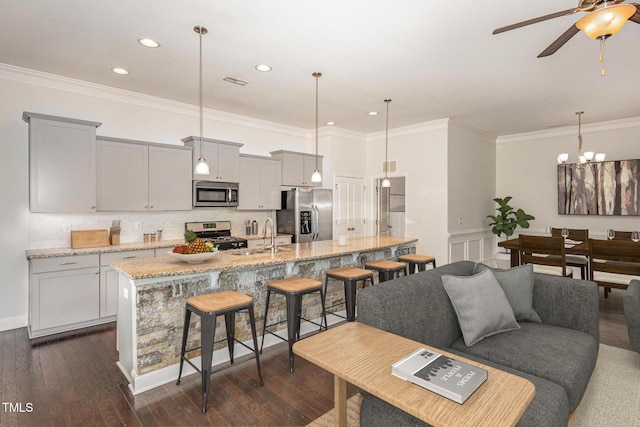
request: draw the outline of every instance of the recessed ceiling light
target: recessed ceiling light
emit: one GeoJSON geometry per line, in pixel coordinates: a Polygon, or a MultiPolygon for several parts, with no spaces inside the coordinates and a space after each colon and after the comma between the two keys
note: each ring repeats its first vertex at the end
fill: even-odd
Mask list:
{"type": "Polygon", "coordinates": [[[146,47],[153,48],[157,48],[161,45],[158,42],[152,39],[148,38],[139,38],[138,41],[140,44],[146,47]]]}
{"type": "Polygon", "coordinates": [[[326,125],[330,126],[334,126],[335,124],[336,123],[332,121],[328,121],[327,123],[326,121],[326,125]]]}
{"type": "Polygon", "coordinates": [[[264,64],[260,64],[255,66],[255,69],[262,72],[268,72],[272,70],[272,69],[273,68],[268,65],[264,64]]]}
{"type": "Polygon", "coordinates": [[[379,115],[378,114],[378,112],[374,111],[372,111],[368,113],[368,115],[373,116],[379,115]]]}
{"type": "Polygon", "coordinates": [[[111,69],[114,73],[122,75],[128,75],[129,73],[129,71],[123,68],[119,67],[115,67],[111,69]]]}

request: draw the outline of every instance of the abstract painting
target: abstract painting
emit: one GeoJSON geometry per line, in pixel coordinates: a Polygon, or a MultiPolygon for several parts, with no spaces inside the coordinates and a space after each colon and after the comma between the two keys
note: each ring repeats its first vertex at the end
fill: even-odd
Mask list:
{"type": "Polygon", "coordinates": [[[635,216],[640,215],[640,194],[639,177],[640,160],[619,160],[585,164],[580,167],[575,164],[568,164],[558,165],[558,213],[574,215],[612,215],[635,216]]]}

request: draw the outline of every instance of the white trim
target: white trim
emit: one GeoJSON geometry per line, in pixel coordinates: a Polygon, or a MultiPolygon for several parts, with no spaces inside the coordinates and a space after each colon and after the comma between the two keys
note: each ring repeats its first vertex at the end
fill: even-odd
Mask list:
{"type": "Polygon", "coordinates": [[[23,315],[19,315],[17,316],[0,318],[0,331],[6,331],[26,327],[28,323],[28,318],[27,313],[23,315]]]}
{"type": "MultiPolygon", "coordinates": [[[[0,80],[5,80],[89,96],[175,113],[198,117],[199,113],[199,106],[147,95],[98,84],[5,64],[0,63],[0,80]]],[[[279,124],[273,122],[213,109],[204,108],[204,118],[256,129],[302,138],[311,138],[312,131],[291,126],[279,124]]]]}
{"type": "MultiPolygon", "coordinates": [[[[179,365],[178,363],[144,374],[138,375],[133,372],[127,373],[121,364],[117,363],[120,369],[130,382],[129,387],[130,391],[135,395],[172,382],[176,382],[179,370],[179,365]]],[[[214,351],[213,356],[213,368],[229,363],[229,353],[227,347],[214,351]]],[[[317,331],[319,327],[309,322],[302,322],[300,328],[301,335],[317,331]]],[[[265,336],[264,349],[285,342],[269,334],[265,336]]],[[[251,353],[251,351],[243,346],[236,345],[234,348],[234,360],[251,353]]],[[[182,379],[197,372],[188,363],[184,363],[182,379]]],[[[330,326],[344,321],[344,319],[327,313],[327,321],[330,326]]],[[[277,330],[277,335],[287,340],[287,329],[277,330]]],[[[190,359],[196,366],[200,366],[200,357],[190,359]]],[[[244,342],[248,347],[253,347],[253,341],[251,339],[244,342]]],[[[346,310],[336,313],[346,317],[346,310]]],[[[259,347],[262,338],[258,335],[257,339],[259,347]]],[[[312,320],[319,324],[320,318],[312,320]]],[[[263,371],[265,366],[261,366],[263,371]]]]}
{"type": "MultiPolygon", "coordinates": [[[[392,129],[389,129],[389,138],[399,137],[400,136],[417,134],[417,133],[436,130],[448,129],[449,122],[450,118],[446,118],[406,126],[392,129]]],[[[385,131],[371,133],[366,135],[366,142],[376,141],[385,138],[385,131]]]]}
{"type": "MultiPolygon", "coordinates": [[[[520,142],[558,136],[570,135],[574,136],[577,135],[578,125],[574,126],[569,126],[558,128],[540,130],[524,133],[500,136],[496,140],[496,144],[520,142]]],[[[621,119],[582,125],[582,134],[587,133],[611,130],[636,127],[640,127],[640,116],[631,118],[621,119]]]]}

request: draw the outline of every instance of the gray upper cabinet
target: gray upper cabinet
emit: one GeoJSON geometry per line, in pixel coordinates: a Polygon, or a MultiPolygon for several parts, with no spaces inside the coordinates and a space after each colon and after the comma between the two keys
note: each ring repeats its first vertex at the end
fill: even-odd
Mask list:
{"type": "Polygon", "coordinates": [[[244,144],[217,140],[208,138],[202,138],[202,154],[201,153],[200,137],[191,136],[181,139],[186,146],[192,148],[193,168],[202,155],[209,164],[210,172],[209,176],[193,174],[192,180],[224,182],[240,183],[240,158],[239,149],[244,144]]]}
{"type": "Polygon", "coordinates": [[[245,155],[241,155],[240,160],[240,170],[241,174],[239,186],[240,189],[238,210],[276,210],[281,209],[281,161],[270,158],[259,156],[245,155]]]}
{"type": "MultiPolygon", "coordinates": [[[[281,181],[282,186],[307,187],[321,187],[322,183],[315,183],[311,182],[311,176],[315,170],[316,162],[316,156],[313,154],[302,153],[283,150],[271,152],[272,157],[281,161],[281,181]]],[[[317,162],[319,171],[322,173],[322,156],[318,156],[317,162]]]]}
{"type": "Polygon", "coordinates": [[[102,123],[65,118],[34,113],[24,112],[22,117],[29,125],[29,164],[30,188],[29,207],[31,212],[93,212],[96,208],[96,129],[102,123]]]}
{"type": "Polygon", "coordinates": [[[165,145],[114,138],[97,137],[97,211],[158,211],[191,210],[191,150],[185,147],[165,145]]]}

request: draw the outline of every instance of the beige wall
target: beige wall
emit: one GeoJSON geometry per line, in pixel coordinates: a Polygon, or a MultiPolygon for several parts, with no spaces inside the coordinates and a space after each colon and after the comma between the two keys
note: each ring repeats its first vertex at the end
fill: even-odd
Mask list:
{"type": "MultiPolygon", "coordinates": [[[[559,215],[557,211],[557,154],[561,152],[569,152],[571,161],[575,161],[578,149],[577,125],[566,128],[498,138],[496,149],[496,194],[501,197],[508,195],[513,196],[512,205],[523,209],[536,217],[529,231],[543,233],[546,226],[581,228],[588,228],[593,237],[604,237],[606,229],[611,228],[623,230],[640,230],[640,217],[605,216],[559,215]]],[[[583,144],[585,150],[602,151],[607,154],[607,160],[640,159],[640,118],[609,122],[594,123],[582,126],[583,144]]]]}

